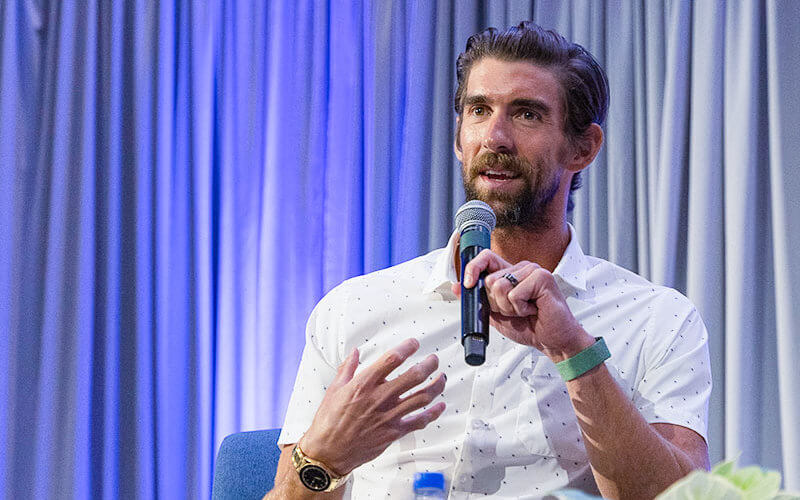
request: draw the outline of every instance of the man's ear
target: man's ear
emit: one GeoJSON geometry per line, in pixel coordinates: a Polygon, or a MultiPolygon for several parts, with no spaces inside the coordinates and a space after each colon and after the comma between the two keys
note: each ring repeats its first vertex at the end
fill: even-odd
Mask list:
{"type": "Polygon", "coordinates": [[[463,163],[463,153],[460,142],[460,129],[461,131],[460,122],[460,116],[456,116],[456,121],[454,143],[454,151],[458,161],[463,163]]]}
{"type": "Polygon", "coordinates": [[[601,127],[597,123],[592,123],[583,135],[572,148],[567,164],[567,170],[574,172],[579,172],[588,166],[594,159],[598,153],[603,143],[604,135],[601,127]]]}

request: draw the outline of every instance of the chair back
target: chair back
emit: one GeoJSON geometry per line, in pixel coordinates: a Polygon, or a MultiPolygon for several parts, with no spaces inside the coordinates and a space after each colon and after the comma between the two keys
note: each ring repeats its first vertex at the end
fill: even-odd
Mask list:
{"type": "Polygon", "coordinates": [[[273,488],[280,454],[277,442],[281,429],[264,430],[235,433],[226,437],[221,444],[215,464],[215,470],[212,491],[212,500],[245,499],[261,499],[265,493],[273,488]]]}

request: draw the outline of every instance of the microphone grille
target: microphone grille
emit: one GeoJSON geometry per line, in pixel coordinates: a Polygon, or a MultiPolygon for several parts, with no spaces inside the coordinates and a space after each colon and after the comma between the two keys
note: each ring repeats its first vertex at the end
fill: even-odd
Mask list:
{"type": "Polygon", "coordinates": [[[496,222],[496,217],[491,207],[485,202],[478,200],[470,200],[463,204],[457,211],[455,215],[455,224],[458,231],[462,232],[467,226],[477,224],[485,226],[490,232],[494,229],[496,222]]]}

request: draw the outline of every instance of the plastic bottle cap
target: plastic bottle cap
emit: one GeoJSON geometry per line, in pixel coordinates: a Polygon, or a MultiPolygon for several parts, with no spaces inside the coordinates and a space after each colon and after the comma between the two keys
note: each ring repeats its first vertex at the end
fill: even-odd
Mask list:
{"type": "Polygon", "coordinates": [[[439,472],[419,472],[415,473],[414,482],[414,488],[415,490],[423,488],[436,488],[443,491],[445,483],[443,474],[439,472]]]}

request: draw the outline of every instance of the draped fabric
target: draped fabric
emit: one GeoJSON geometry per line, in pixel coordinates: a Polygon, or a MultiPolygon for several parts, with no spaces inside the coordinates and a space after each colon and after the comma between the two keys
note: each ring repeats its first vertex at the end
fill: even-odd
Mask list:
{"type": "Polygon", "coordinates": [[[689,295],[709,328],[715,386],[709,427],[712,462],[742,452],[741,461],[782,469],[786,487],[800,490],[800,400],[794,396],[800,353],[800,258],[800,191],[799,4],[791,0],[692,2],[598,1],[399,1],[395,2],[282,0],[254,2],[8,0],[0,4],[0,455],[0,494],[10,498],[203,498],[209,494],[215,447],[231,431],[280,426],[301,352],[305,319],[318,298],[345,278],[394,264],[445,244],[452,227],[451,215],[463,199],[458,165],[452,153],[454,61],[470,34],[486,26],[506,26],[530,18],[586,46],[608,70],[612,94],[604,149],[585,174],[572,217],[585,249],[689,295]]]}

